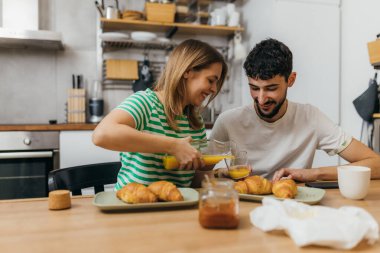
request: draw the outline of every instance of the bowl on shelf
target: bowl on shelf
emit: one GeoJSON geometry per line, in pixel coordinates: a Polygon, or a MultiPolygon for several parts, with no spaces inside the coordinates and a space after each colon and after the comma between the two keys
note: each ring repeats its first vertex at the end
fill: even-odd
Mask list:
{"type": "Polygon", "coordinates": [[[119,32],[105,32],[98,35],[101,40],[120,41],[124,41],[129,39],[129,35],[125,33],[119,32]]]}
{"type": "Polygon", "coordinates": [[[131,37],[133,40],[140,41],[148,41],[155,40],[157,37],[158,36],[154,33],[149,32],[137,31],[138,32],[133,32],[131,33],[131,37]]]}

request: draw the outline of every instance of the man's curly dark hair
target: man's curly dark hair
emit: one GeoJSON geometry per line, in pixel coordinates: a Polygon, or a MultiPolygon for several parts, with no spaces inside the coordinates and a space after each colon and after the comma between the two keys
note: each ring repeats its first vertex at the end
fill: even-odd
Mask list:
{"type": "Polygon", "coordinates": [[[270,38],[259,42],[251,51],[247,57],[244,63],[244,68],[247,76],[256,79],[267,80],[279,75],[284,77],[286,81],[287,81],[292,71],[292,53],[288,47],[280,41],[270,38]]]}

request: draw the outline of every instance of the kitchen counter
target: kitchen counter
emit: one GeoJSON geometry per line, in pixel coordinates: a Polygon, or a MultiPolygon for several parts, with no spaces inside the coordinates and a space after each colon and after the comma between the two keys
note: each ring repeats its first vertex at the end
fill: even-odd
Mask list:
{"type": "MultiPolygon", "coordinates": [[[[24,124],[4,125],[0,125],[0,131],[61,131],[90,130],[94,130],[97,125],[97,124],[86,123],[84,124],[24,124]]],[[[212,123],[206,123],[205,125],[206,129],[211,129],[213,125],[212,123]]]]}
{"type": "Polygon", "coordinates": [[[97,125],[98,124],[93,124],[87,123],[89,124],[24,124],[4,125],[0,125],[0,131],[63,131],[82,130],[94,130],[97,125]]]}
{"type": "MultiPolygon", "coordinates": [[[[222,230],[204,229],[198,223],[198,210],[196,206],[192,208],[136,211],[109,213],[104,213],[92,204],[93,197],[72,197],[72,208],[59,211],[49,211],[47,198],[18,200],[6,200],[0,201],[0,215],[2,222],[0,233],[0,247],[3,252],[112,252],[224,252],[305,252],[309,253],[332,252],[342,252],[330,248],[311,246],[299,249],[288,236],[281,232],[266,233],[252,226],[249,219],[249,213],[261,204],[257,202],[240,201],[240,224],[237,230],[222,230]]],[[[342,206],[349,205],[365,208],[379,223],[380,217],[380,180],[372,180],[368,196],[363,200],[356,201],[343,198],[340,194],[338,189],[328,189],[319,205],[337,208],[342,206]]],[[[380,252],[380,243],[370,246],[363,242],[349,252],[380,252]]]]}

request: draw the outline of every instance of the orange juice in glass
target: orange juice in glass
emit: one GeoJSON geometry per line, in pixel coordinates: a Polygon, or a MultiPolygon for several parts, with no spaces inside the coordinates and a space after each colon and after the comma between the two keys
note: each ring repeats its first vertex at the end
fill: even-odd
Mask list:
{"type": "Polygon", "coordinates": [[[240,151],[236,153],[236,154],[230,161],[230,165],[228,168],[228,174],[231,178],[236,180],[244,178],[250,175],[251,171],[251,168],[248,163],[247,152],[245,151],[240,151]]]}

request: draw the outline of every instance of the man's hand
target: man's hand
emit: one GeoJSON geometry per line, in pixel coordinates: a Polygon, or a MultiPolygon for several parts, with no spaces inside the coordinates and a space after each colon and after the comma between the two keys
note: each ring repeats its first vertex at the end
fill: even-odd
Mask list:
{"type": "Polygon", "coordinates": [[[316,181],[318,173],[317,169],[297,169],[283,168],[277,171],[276,171],[272,179],[273,183],[279,180],[284,177],[295,180],[296,181],[303,182],[316,181]]]}

